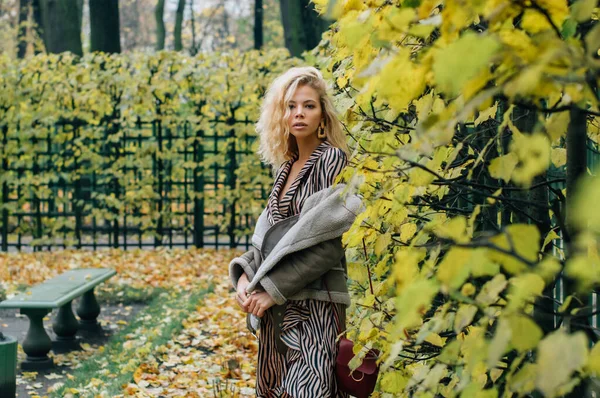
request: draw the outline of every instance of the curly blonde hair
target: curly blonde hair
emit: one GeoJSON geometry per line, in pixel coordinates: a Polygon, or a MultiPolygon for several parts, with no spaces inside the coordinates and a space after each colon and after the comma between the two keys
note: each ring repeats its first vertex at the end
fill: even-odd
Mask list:
{"type": "Polygon", "coordinates": [[[332,101],[327,92],[327,85],[320,71],[313,67],[293,67],[275,79],[267,90],[262,104],[260,117],[256,125],[256,131],[259,136],[259,146],[258,153],[262,161],[271,165],[275,172],[283,163],[299,153],[296,138],[290,133],[287,121],[290,114],[288,104],[299,86],[310,86],[319,94],[321,107],[325,123],[326,140],[332,145],[344,151],[348,158],[350,154],[341,122],[338,118],[332,101]]]}

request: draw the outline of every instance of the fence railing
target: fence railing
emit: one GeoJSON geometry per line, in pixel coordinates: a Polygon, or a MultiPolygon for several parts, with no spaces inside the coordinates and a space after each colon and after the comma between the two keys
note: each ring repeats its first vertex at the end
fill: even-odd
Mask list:
{"type": "Polygon", "coordinates": [[[220,127],[206,131],[189,124],[166,128],[159,120],[150,123],[136,122],[134,128],[104,127],[100,129],[74,123],[55,126],[53,131],[45,131],[33,137],[26,138],[28,149],[21,150],[24,138],[15,135],[7,136],[7,128],[0,131],[3,150],[1,154],[0,247],[2,251],[31,249],[40,250],[57,248],[148,247],[249,247],[250,236],[258,206],[263,206],[272,182],[269,169],[259,162],[252,146],[256,138],[248,133],[251,120],[212,120],[211,125],[220,127]]]}

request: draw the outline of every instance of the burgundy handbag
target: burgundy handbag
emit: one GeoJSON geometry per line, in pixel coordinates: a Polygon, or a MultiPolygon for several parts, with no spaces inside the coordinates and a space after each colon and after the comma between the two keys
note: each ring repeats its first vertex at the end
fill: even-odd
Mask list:
{"type": "MultiPolygon", "coordinates": [[[[335,372],[338,389],[357,398],[368,398],[374,389],[378,378],[379,366],[377,362],[379,355],[378,349],[370,349],[365,356],[361,365],[353,371],[350,370],[349,363],[354,356],[353,349],[354,343],[343,336],[338,343],[338,353],[336,359],[335,372]]],[[[332,306],[335,322],[338,328],[338,335],[342,333],[339,317],[337,313],[336,307],[333,302],[327,284],[324,280],[332,306]]]]}

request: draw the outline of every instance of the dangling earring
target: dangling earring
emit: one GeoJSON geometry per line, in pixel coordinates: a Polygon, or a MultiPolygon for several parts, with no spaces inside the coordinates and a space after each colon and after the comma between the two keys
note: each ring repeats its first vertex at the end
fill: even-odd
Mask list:
{"type": "Polygon", "coordinates": [[[317,137],[321,139],[323,139],[327,137],[325,131],[324,121],[323,120],[320,124],[320,125],[317,132],[317,137]]]}

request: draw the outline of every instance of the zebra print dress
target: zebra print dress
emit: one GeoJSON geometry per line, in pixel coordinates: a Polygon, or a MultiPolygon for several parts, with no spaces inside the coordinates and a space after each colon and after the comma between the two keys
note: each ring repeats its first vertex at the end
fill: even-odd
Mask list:
{"type": "MultiPolygon", "coordinates": [[[[281,339],[288,347],[286,354],[281,354],[276,348],[272,308],[262,317],[259,335],[259,343],[256,390],[257,397],[330,398],[347,398],[347,394],[338,391],[334,375],[334,368],[337,349],[335,342],[338,330],[334,320],[333,308],[330,302],[311,299],[288,301],[286,307],[281,328],[281,339]]],[[[323,141],[313,152],[284,196],[279,200],[279,194],[285,184],[293,163],[297,159],[297,155],[283,164],[277,172],[274,186],[268,200],[267,216],[271,225],[286,218],[299,213],[306,198],[315,192],[330,186],[347,162],[345,153],[340,149],[332,146],[329,142],[323,141]]],[[[338,312],[344,320],[345,308],[344,304],[336,304],[338,312]]]]}

